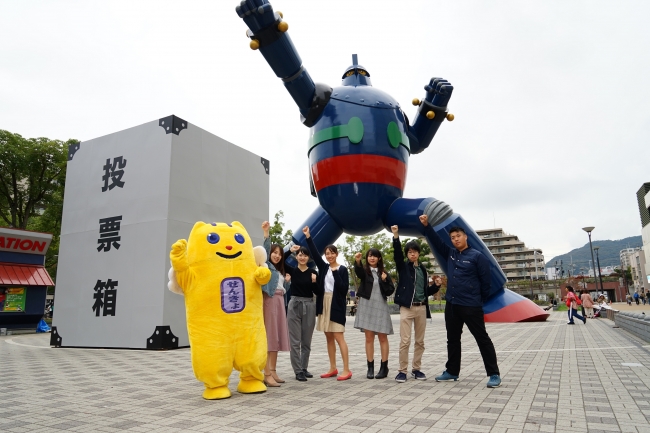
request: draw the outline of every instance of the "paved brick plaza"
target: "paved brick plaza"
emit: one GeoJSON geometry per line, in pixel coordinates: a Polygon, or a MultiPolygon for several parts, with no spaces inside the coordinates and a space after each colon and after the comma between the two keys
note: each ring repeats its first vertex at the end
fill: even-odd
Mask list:
{"type": "MultiPolygon", "coordinates": [[[[48,347],[49,334],[0,337],[0,432],[59,431],[96,432],[202,432],[241,431],[446,432],[462,431],[485,432],[547,431],[552,432],[650,432],[650,346],[622,330],[612,328],[613,322],[606,319],[589,320],[586,325],[567,326],[565,313],[553,313],[546,323],[488,324],[488,330],[496,346],[503,382],[502,387],[490,390],[485,387],[486,377],[477,347],[467,330],[463,335],[463,365],[460,382],[436,383],[432,377],[443,371],[446,358],[444,317],[436,313],[427,329],[423,370],[430,379],[397,384],[393,379],[397,372],[398,334],[390,337],[391,350],[389,379],[367,381],[363,335],[348,322],[346,337],[350,348],[353,379],[345,382],[316,378],[302,384],[293,379],[287,353],[280,353],[278,372],[288,383],[259,395],[242,395],[235,392],[237,376],[231,376],[232,399],[206,402],[200,397],[204,386],[193,378],[189,349],[163,352],[87,349],[53,349],[48,347]],[[621,363],[639,363],[644,367],[627,367],[621,363]]],[[[316,376],[328,367],[324,335],[315,331],[310,369],[316,376]]],[[[394,328],[398,330],[398,316],[393,316],[394,328]]]]}

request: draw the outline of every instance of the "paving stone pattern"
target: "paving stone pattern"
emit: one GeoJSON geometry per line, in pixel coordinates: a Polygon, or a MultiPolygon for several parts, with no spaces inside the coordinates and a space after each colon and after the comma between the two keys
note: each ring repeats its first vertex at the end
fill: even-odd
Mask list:
{"type": "MultiPolygon", "coordinates": [[[[463,334],[463,357],[460,381],[437,384],[432,378],[443,371],[446,360],[446,340],[443,314],[435,314],[427,329],[422,369],[430,380],[395,383],[399,335],[390,336],[389,378],[382,380],[365,379],[366,363],[363,334],[353,328],[349,319],[346,331],[353,379],[342,382],[317,377],[329,367],[323,333],[315,332],[309,370],[317,376],[305,383],[294,380],[287,353],[279,354],[278,373],[288,382],[263,394],[243,395],[236,392],[237,372],[231,376],[232,398],[220,401],[206,401],[201,398],[203,387],[192,375],[189,349],[158,352],[134,350],[70,349],[48,348],[49,334],[0,337],[0,432],[237,432],[241,431],[268,432],[331,431],[342,432],[559,432],[650,432],[650,346],[626,331],[614,328],[611,320],[599,319],[567,326],[565,314],[556,312],[545,323],[487,324],[488,331],[497,349],[503,385],[496,389],[487,389],[485,370],[475,342],[467,329],[463,334]],[[625,367],[621,363],[639,363],[643,367],[625,367]]],[[[393,316],[394,328],[398,330],[399,316],[393,316]]]]}

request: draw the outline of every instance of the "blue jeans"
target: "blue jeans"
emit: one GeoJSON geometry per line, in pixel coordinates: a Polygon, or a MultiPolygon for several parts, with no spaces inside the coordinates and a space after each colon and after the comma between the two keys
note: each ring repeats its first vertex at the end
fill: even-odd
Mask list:
{"type": "Polygon", "coordinates": [[[573,319],[574,317],[584,322],[585,320],[583,316],[579,315],[576,309],[570,308],[569,307],[568,313],[568,317],[569,323],[574,323],[573,319]]]}

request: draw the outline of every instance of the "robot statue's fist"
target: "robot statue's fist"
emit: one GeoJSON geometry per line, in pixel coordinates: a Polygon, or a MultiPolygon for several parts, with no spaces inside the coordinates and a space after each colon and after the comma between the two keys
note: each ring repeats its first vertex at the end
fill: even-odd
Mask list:
{"type": "Polygon", "coordinates": [[[236,11],[239,17],[243,19],[246,24],[253,33],[257,33],[261,30],[266,28],[275,22],[276,20],[275,14],[271,5],[267,0],[242,0],[239,6],[236,7],[236,11]]]}
{"type": "Polygon", "coordinates": [[[428,102],[440,107],[446,107],[453,91],[453,86],[447,80],[437,77],[433,77],[430,81],[424,88],[427,92],[425,99],[428,102]]]}

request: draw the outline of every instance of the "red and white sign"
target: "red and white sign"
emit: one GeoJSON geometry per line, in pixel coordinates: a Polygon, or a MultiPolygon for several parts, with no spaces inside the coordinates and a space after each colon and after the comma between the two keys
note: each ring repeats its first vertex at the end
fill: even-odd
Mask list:
{"type": "Polygon", "coordinates": [[[24,253],[30,254],[45,255],[53,238],[51,234],[36,232],[7,228],[0,228],[0,251],[24,253]]]}

